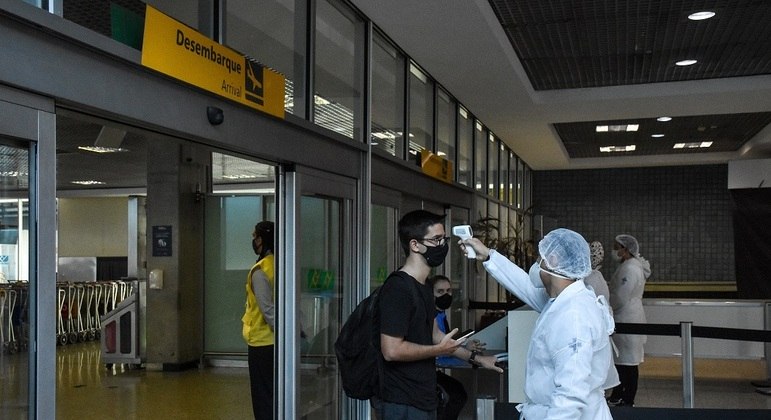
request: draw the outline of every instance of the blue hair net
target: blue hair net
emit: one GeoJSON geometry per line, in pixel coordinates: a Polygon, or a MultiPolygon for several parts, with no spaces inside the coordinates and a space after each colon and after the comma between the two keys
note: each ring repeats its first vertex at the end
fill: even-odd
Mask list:
{"type": "Polygon", "coordinates": [[[549,270],[561,275],[574,279],[582,279],[591,273],[590,253],[589,246],[585,239],[577,233],[568,229],[560,228],[549,232],[538,244],[539,253],[543,260],[545,265],[549,270]]]}
{"type": "Polygon", "coordinates": [[[638,257],[640,256],[640,252],[639,245],[638,241],[633,236],[626,234],[620,234],[615,237],[615,241],[617,242],[629,251],[633,256],[638,257]]]}

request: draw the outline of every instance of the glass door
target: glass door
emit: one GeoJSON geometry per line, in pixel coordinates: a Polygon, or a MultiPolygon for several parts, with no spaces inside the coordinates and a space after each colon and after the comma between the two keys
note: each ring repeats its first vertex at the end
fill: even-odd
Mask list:
{"type": "Polygon", "coordinates": [[[285,198],[279,216],[279,237],[287,239],[279,246],[279,301],[285,305],[279,309],[280,326],[278,332],[284,336],[277,339],[279,367],[278,387],[281,391],[279,398],[278,418],[293,418],[337,420],[348,417],[334,355],[334,343],[343,322],[344,303],[350,301],[353,290],[353,275],[357,260],[354,210],[357,196],[355,180],[336,176],[308,169],[298,168],[280,175],[281,197],[285,198]]]}
{"type": "Polygon", "coordinates": [[[55,418],[55,404],[50,396],[55,394],[54,373],[55,367],[55,244],[55,121],[53,113],[41,111],[35,106],[48,104],[38,98],[29,98],[19,92],[7,92],[0,87],[0,157],[0,418],[55,418]],[[10,94],[15,103],[1,100],[6,93],[10,94]],[[44,400],[38,395],[47,395],[44,400]]]}
{"type": "Polygon", "coordinates": [[[25,418],[29,411],[29,334],[30,328],[29,305],[30,301],[29,274],[29,172],[29,149],[8,139],[0,138],[0,197],[0,238],[0,341],[2,345],[0,352],[0,381],[4,384],[0,389],[0,418],[25,418]]]}

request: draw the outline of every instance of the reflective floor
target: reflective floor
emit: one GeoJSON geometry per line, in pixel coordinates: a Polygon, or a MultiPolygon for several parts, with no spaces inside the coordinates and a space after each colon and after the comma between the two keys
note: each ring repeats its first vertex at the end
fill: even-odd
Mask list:
{"type": "MultiPolygon", "coordinates": [[[[180,372],[156,372],[144,370],[132,370],[121,365],[108,370],[100,361],[98,341],[59,347],[57,353],[57,419],[92,419],[251,419],[249,396],[248,374],[246,368],[215,368],[193,369],[180,372]]],[[[771,409],[771,396],[757,393],[748,380],[696,380],[694,398],[696,408],[738,408],[771,409]]],[[[26,356],[5,354],[0,357],[2,373],[0,419],[26,419],[26,411],[21,403],[26,397],[25,387],[13,386],[19,373],[26,371],[26,356]]],[[[641,377],[637,399],[637,407],[682,407],[682,385],[679,379],[662,379],[641,377]]],[[[464,411],[464,419],[473,418],[471,401],[464,411]]]]}

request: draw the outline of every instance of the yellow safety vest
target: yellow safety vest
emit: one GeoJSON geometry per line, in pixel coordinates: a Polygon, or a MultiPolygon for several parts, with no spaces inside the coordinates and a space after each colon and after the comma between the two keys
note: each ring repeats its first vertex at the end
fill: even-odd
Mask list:
{"type": "Polygon", "coordinates": [[[256,269],[264,272],[272,288],[275,288],[274,273],[274,255],[271,254],[258,261],[250,270],[247,276],[246,285],[246,293],[247,299],[245,305],[245,312],[242,318],[243,327],[242,334],[248,345],[255,347],[270,345],[274,345],[274,333],[266,322],[261,312],[254,293],[251,286],[252,276],[256,269]]]}

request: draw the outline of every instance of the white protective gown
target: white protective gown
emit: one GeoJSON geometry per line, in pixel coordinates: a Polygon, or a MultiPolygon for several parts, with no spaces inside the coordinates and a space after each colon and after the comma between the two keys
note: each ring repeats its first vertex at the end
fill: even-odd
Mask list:
{"type": "MultiPolygon", "coordinates": [[[[642,303],[642,298],[646,281],[651,273],[649,262],[640,257],[627,259],[618,267],[610,281],[610,304],[613,309],[615,322],[622,323],[645,323],[646,319],[642,303]]],[[[618,354],[614,363],[619,365],[636,366],[644,361],[644,347],[647,337],[643,335],[614,334],[612,338],[618,350],[618,354]]]]}
{"type": "Polygon", "coordinates": [[[579,280],[567,287],[555,298],[550,298],[544,288],[535,288],[526,272],[492,249],[489,260],[483,266],[502,285],[539,313],[531,338],[526,363],[525,393],[526,401],[519,408],[522,417],[528,420],[566,419],[597,420],[612,419],[609,409],[604,397],[604,389],[613,386],[606,383],[612,355],[609,335],[614,329],[613,320],[602,298],[598,298],[579,280]]]}

